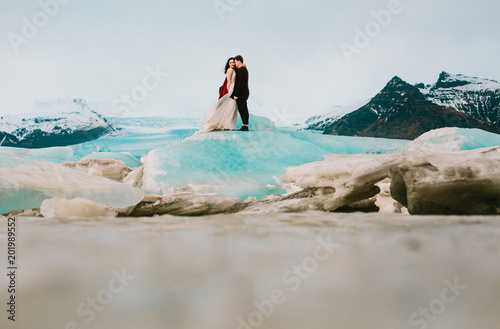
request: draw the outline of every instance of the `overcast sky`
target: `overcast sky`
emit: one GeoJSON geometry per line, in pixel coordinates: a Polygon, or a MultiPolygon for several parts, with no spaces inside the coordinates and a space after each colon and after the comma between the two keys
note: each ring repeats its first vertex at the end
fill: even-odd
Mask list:
{"type": "Polygon", "coordinates": [[[441,71],[445,71],[500,80],[500,37],[499,2],[491,0],[460,1],[444,0],[373,0],[367,1],[333,0],[190,0],[60,0],[59,8],[42,9],[41,3],[49,3],[57,0],[0,0],[0,113],[26,112],[34,101],[47,101],[69,97],[81,97],[89,101],[123,108],[122,96],[134,94],[128,115],[137,116],[147,114],[178,115],[199,115],[218,98],[218,89],[224,78],[222,70],[227,58],[240,53],[245,58],[250,74],[251,104],[262,104],[258,111],[281,112],[306,118],[333,106],[372,97],[395,75],[411,83],[434,83],[441,71]],[[150,71],[162,71],[155,81],[150,71]],[[35,24],[36,32],[26,26],[35,24]]]}

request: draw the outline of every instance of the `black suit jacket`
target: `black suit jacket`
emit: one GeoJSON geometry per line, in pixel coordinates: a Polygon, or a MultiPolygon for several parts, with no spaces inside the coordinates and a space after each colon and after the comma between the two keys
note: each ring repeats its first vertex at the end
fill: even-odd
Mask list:
{"type": "Polygon", "coordinates": [[[235,86],[233,92],[230,97],[234,99],[234,96],[238,97],[238,99],[242,99],[246,100],[249,98],[248,77],[248,71],[245,67],[241,67],[235,70],[236,73],[235,84],[235,86]]]}

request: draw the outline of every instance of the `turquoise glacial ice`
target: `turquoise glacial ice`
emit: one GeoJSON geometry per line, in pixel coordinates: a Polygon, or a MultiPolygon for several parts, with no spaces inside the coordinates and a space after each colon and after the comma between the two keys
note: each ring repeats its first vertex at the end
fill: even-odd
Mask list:
{"type": "Polygon", "coordinates": [[[261,198],[273,193],[285,193],[279,176],[286,174],[285,168],[323,160],[322,154],[384,153],[398,150],[410,141],[369,138],[360,138],[325,135],[305,131],[275,130],[241,132],[237,131],[215,132],[194,135],[177,144],[153,150],[149,153],[145,162],[143,190],[147,193],[171,193],[177,191],[197,191],[242,199],[251,196],[261,198]]]}
{"type": "MultiPolygon", "coordinates": [[[[52,162],[56,163],[60,163],[73,161],[73,149],[70,147],[60,147],[38,148],[32,149],[28,148],[24,148],[10,147],[0,146],[0,154],[7,154],[21,156],[25,157],[29,159],[52,162]]],[[[0,167],[3,165],[0,163],[0,167]]]]}
{"type": "Polygon", "coordinates": [[[403,150],[415,152],[452,152],[476,149],[481,148],[496,146],[500,145],[500,135],[479,129],[473,129],[450,127],[443,128],[432,130],[423,134],[406,146],[403,150]]]}
{"type": "Polygon", "coordinates": [[[114,208],[125,208],[136,204],[142,200],[144,196],[143,191],[123,183],[116,182],[106,178],[92,175],[51,162],[32,160],[18,155],[0,154],[0,215],[15,210],[38,208],[44,200],[56,197],[71,199],[79,197],[110,206],[114,208]]]}
{"type": "MultiPolygon", "coordinates": [[[[60,196],[68,198],[83,197],[116,208],[126,207],[140,201],[144,192],[162,194],[195,191],[243,199],[250,196],[261,198],[274,193],[282,194],[287,191],[280,177],[286,173],[286,168],[323,160],[322,154],[357,154],[394,152],[400,150],[414,152],[451,152],[500,145],[500,135],[475,129],[444,128],[427,132],[414,141],[402,140],[324,135],[309,131],[297,131],[273,128],[265,121],[253,120],[263,130],[214,132],[194,135],[171,145],[153,149],[144,159],[143,192],[128,185],[93,176],[63,167],[57,164],[73,160],[72,148],[67,147],[44,149],[23,149],[0,147],[0,213],[22,209],[37,208],[44,199],[60,196]]],[[[89,155],[89,158],[110,158],[123,160],[130,168],[141,165],[135,157],[122,152],[101,152],[89,155]]]]}
{"type": "Polygon", "coordinates": [[[360,154],[373,153],[377,154],[397,151],[401,149],[418,152],[451,152],[500,145],[500,135],[475,129],[443,128],[428,132],[414,141],[376,138],[354,137],[324,135],[307,131],[296,131],[277,129],[267,131],[231,132],[213,132],[195,135],[177,144],[152,150],[145,161],[143,190],[147,193],[170,193],[182,191],[197,191],[242,199],[251,196],[261,198],[273,193],[282,194],[286,192],[280,178],[289,166],[298,166],[306,163],[323,160],[322,154],[360,154]]]}

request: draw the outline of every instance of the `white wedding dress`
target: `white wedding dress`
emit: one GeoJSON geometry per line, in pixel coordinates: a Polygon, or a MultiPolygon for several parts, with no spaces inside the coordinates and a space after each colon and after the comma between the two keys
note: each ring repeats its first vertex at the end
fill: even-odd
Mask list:
{"type": "Polygon", "coordinates": [[[203,117],[199,133],[220,130],[235,130],[237,122],[237,105],[235,100],[229,97],[233,92],[236,73],[233,69],[229,68],[227,73],[229,76],[229,70],[233,71],[230,85],[228,93],[219,99],[216,105],[208,109],[203,117]]]}

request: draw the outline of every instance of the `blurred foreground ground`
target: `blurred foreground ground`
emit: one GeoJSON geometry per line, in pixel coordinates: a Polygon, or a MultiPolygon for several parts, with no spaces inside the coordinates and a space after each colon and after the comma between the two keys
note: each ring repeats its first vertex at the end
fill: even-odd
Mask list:
{"type": "MultiPolygon", "coordinates": [[[[151,219],[63,219],[17,218],[17,314],[15,323],[7,320],[7,275],[0,275],[1,307],[0,328],[46,329],[108,328],[235,328],[354,328],[358,329],[445,328],[498,328],[500,321],[500,217],[461,217],[313,213],[303,214],[282,214],[270,216],[248,216],[228,215],[199,218],[161,217],[151,219]]],[[[0,271],[7,273],[7,218],[0,219],[0,271]]]]}

